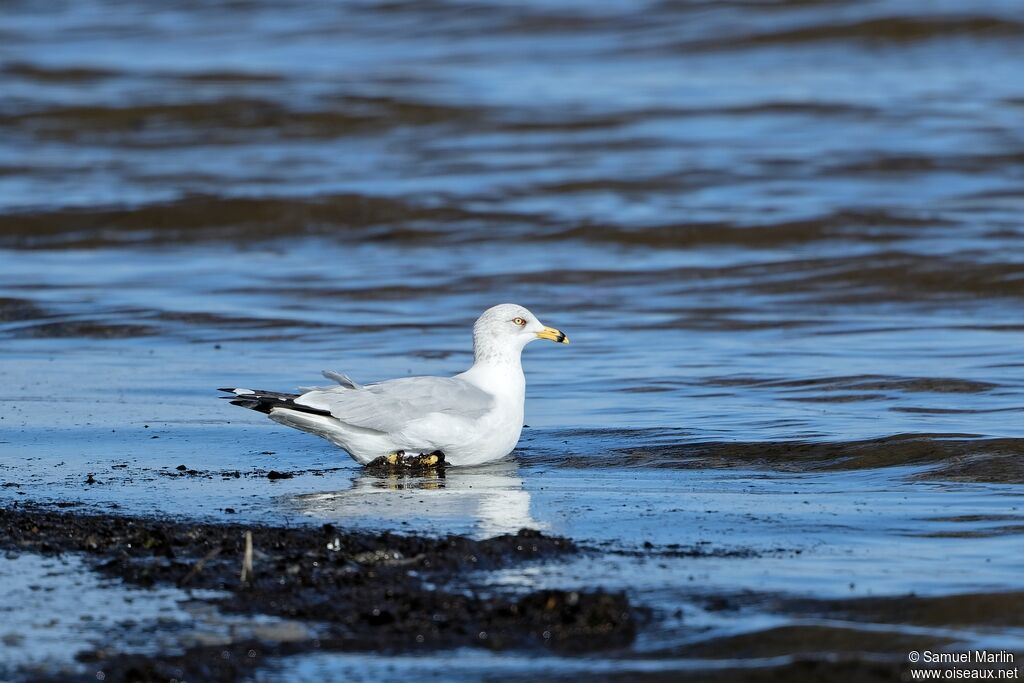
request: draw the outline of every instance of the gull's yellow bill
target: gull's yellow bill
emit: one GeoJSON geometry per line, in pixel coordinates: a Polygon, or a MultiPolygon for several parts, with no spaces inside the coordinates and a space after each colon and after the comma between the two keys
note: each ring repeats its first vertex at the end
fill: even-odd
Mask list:
{"type": "Polygon", "coordinates": [[[558,343],[569,344],[569,339],[566,334],[559,330],[551,327],[544,327],[543,330],[537,332],[536,335],[539,338],[554,341],[558,343]]]}

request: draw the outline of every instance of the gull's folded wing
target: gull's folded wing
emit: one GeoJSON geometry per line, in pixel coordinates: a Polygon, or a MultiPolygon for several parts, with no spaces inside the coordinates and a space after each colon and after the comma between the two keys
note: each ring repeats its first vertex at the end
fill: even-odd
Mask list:
{"type": "Polygon", "coordinates": [[[345,424],[386,433],[399,432],[411,422],[429,415],[439,413],[470,419],[479,418],[491,409],[494,399],[490,394],[469,383],[457,378],[427,377],[413,377],[391,380],[354,389],[342,386],[310,391],[295,400],[299,404],[326,411],[345,424]]]}

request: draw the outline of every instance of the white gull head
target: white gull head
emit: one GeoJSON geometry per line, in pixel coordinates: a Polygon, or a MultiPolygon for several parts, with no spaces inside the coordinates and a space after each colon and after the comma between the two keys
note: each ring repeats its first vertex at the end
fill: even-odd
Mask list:
{"type": "Polygon", "coordinates": [[[538,339],[546,339],[560,343],[569,343],[568,337],[559,330],[544,326],[528,309],[519,305],[506,303],[494,306],[485,311],[475,322],[473,330],[475,363],[518,363],[523,349],[527,344],[538,339]]]}

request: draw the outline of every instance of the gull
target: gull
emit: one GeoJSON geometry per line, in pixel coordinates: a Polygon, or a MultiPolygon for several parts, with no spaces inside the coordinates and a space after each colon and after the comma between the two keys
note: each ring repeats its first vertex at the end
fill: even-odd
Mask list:
{"type": "Polygon", "coordinates": [[[405,377],[361,386],[344,374],[325,371],[324,376],[337,382],[336,386],[314,389],[298,395],[241,388],[223,388],[232,404],[265,413],[276,422],[326,438],[363,465],[380,463],[393,466],[476,465],[503,458],[516,447],[524,423],[525,381],[520,355],[527,344],[540,338],[567,344],[570,339],[559,330],[543,325],[527,308],[514,304],[500,304],[485,311],[473,326],[474,363],[468,370],[452,377],[405,377]]]}

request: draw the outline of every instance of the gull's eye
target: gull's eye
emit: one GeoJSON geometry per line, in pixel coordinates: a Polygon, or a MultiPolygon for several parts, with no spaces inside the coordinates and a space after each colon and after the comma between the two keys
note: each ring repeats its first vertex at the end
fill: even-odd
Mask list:
{"type": "Polygon", "coordinates": [[[515,317],[512,322],[518,326],[523,327],[521,326],[525,326],[526,322],[525,318],[519,317],[515,317]]]}

